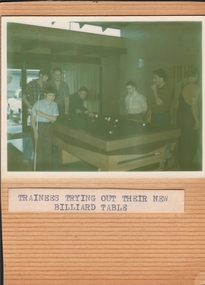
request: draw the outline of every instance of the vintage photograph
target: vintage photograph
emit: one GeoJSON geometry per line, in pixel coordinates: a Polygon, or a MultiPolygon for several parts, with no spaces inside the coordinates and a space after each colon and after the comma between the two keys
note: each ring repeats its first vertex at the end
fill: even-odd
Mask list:
{"type": "Polygon", "coordinates": [[[31,172],[47,171],[56,172],[97,172],[101,171],[146,172],[179,172],[186,171],[203,172],[202,109],[202,31],[203,17],[52,17],[28,17],[4,17],[3,24],[6,42],[3,52],[5,60],[4,81],[4,95],[2,107],[5,112],[7,143],[7,154],[6,163],[8,172],[24,171],[31,172]]]}
{"type": "Polygon", "coordinates": [[[204,131],[203,115],[204,105],[204,53],[205,5],[201,2],[141,1],[30,1],[2,4],[1,31],[2,61],[1,78],[1,167],[2,179],[1,183],[2,261],[2,273],[0,277],[6,285],[198,285],[205,285],[205,239],[204,222],[205,218],[204,131]]]}

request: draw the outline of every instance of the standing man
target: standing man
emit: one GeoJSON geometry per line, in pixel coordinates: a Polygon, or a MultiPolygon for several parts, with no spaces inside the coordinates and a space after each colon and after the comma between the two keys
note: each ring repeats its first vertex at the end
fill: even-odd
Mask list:
{"type": "Polygon", "coordinates": [[[125,99],[126,111],[127,109],[128,118],[133,118],[139,120],[145,120],[145,115],[148,108],[147,105],[147,101],[144,95],[141,94],[137,92],[135,82],[131,81],[128,81],[126,85],[128,94],[125,99]]]}
{"type": "Polygon", "coordinates": [[[173,94],[173,92],[171,88],[167,83],[168,78],[166,72],[162,69],[158,69],[153,72],[153,85],[151,85],[150,109],[148,112],[148,120],[149,122],[151,118],[151,123],[161,125],[169,126],[170,124],[170,112],[169,110],[173,94]]]}
{"type": "Polygon", "coordinates": [[[56,88],[57,92],[56,102],[58,105],[59,114],[62,118],[65,114],[68,114],[69,102],[69,88],[67,83],[63,81],[62,80],[62,69],[58,67],[57,67],[53,69],[53,79],[46,84],[55,88],[56,88]]]}
{"type": "Polygon", "coordinates": [[[33,80],[26,85],[26,88],[23,95],[23,101],[27,106],[31,110],[33,106],[36,101],[38,101],[38,95],[40,95],[40,99],[43,99],[46,87],[46,83],[48,79],[50,71],[49,73],[49,71],[45,69],[41,69],[39,72],[39,78],[34,80],[33,80]]]}
{"type": "Polygon", "coordinates": [[[58,114],[59,116],[58,107],[55,101],[54,103],[55,97],[57,92],[55,88],[50,86],[45,89],[45,95],[44,99],[40,100],[34,104],[32,108],[31,121],[35,142],[37,145],[37,152],[36,157],[37,165],[36,170],[41,171],[52,171],[52,147],[53,129],[53,125],[52,123],[56,121],[58,114]]]}
{"type": "Polygon", "coordinates": [[[196,153],[199,143],[200,118],[199,113],[199,106],[200,90],[197,84],[199,77],[199,71],[195,68],[190,68],[186,73],[186,77],[185,81],[181,85],[178,95],[178,113],[177,115],[178,123],[181,129],[181,136],[179,140],[178,153],[178,158],[180,169],[183,171],[188,171],[193,170],[193,164],[192,166],[193,159],[196,153]]]}
{"type": "MultiPolygon", "coordinates": [[[[33,106],[38,100],[39,97],[39,99],[43,99],[46,88],[46,83],[48,79],[49,75],[49,71],[45,69],[41,69],[39,72],[39,78],[34,80],[33,80],[27,84],[22,98],[27,107],[31,110],[33,106]]],[[[33,148],[33,144],[32,135],[31,135],[26,143],[25,148],[23,155],[23,159],[25,164],[29,165],[30,161],[32,160],[33,148]]]]}

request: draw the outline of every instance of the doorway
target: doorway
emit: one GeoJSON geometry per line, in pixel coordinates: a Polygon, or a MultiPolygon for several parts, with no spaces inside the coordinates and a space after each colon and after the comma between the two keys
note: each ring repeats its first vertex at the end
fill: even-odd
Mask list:
{"type": "Polygon", "coordinates": [[[22,71],[22,69],[15,69],[9,68],[11,69],[7,69],[7,134],[12,134],[12,135],[21,133],[26,130],[27,131],[30,126],[30,116],[31,110],[28,110],[30,109],[24,111],[24,107],[22,101],[22,82],[28,83],[33,80],[38,78],[39,76],[39,69],[26,69],[25,76],[25,78],[23,78],[22,71]],[[26,122],[23,129],[23,123],[22,125],[22,121],[26,122]],[[26,119],[23,117],[26,116],[26,119]]]}
{"type": "Polygon", "coordinates": [[[22,81],[22,74],[21,69],[7,69],[7,133],[10,134],[22,133],[22,81]]]}

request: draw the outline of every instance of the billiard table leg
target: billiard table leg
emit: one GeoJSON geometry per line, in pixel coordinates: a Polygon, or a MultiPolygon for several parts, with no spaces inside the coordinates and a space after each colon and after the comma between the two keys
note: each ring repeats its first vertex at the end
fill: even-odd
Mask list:
{"type": "Polygon", "coordinates": [[[67,152],[60,148],[58,148],[59,152],[60,160],[62,164],[69,164],[67,163],[77,162],[81,160],[67,152]]]}
{"type": "Polygon", "coordinates": [[[167,159],[170,158],[171,158],[172,163],[173,167],[176,166],[176,163],[174,155],[174,148],[176,144],[175,142],[174,147],[172,143],[168,144],[165,147],[165,154],[160,166],[161,169],[165,169],[165,164],[167,159]]]}

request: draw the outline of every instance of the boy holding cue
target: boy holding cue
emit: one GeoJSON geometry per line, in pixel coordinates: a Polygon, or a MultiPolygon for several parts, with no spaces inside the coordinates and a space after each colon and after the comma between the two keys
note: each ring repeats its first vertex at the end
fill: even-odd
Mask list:
{"type": "Polygon", "coordinates": [[[56,120],[59,115],[57,103],[54,102],[57,92],[55,88],[51,86],[46,88],[45,99],[39,100],[33,105],[32,110],[31,119],[31,123],[33,130],[34,137],[35,143],[37,147],[36,162],[36,171],[52,171],[52,146],[53,128],[53,124],[56,120]]]}

